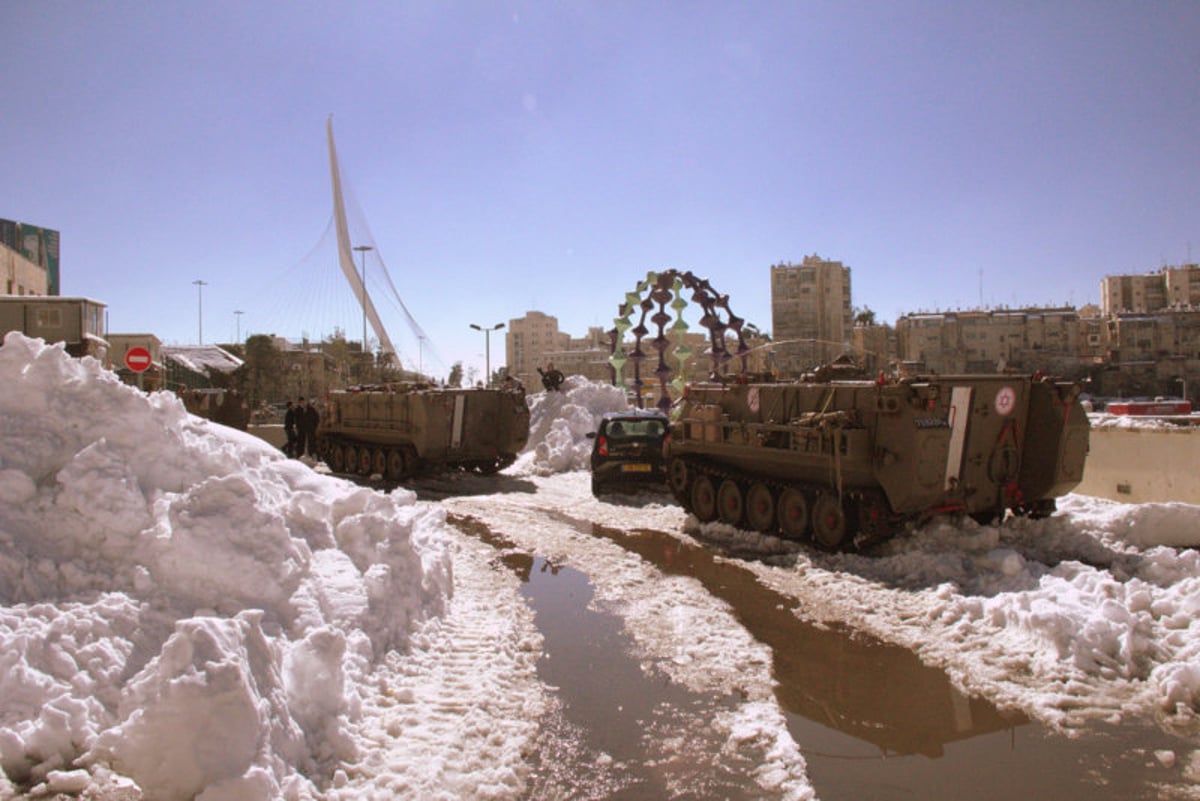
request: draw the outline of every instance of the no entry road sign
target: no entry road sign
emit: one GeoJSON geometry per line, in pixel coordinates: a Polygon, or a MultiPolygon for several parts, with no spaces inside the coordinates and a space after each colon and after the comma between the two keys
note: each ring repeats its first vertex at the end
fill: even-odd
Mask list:
{"type": "Polygon", "coordinates": [[[151,354],[145,347],[133,347],[128,350],[125,357],[125,365],[133,372],[140,373],[148,369],[151,364],[151,354]]]}

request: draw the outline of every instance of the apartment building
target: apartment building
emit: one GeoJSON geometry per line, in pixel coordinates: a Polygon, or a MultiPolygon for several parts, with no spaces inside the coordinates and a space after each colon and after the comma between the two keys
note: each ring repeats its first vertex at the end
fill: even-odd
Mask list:
{"type": "Polygon", "coordinates": [[[0,294],[18,296],[33,295],[44,296],[49,294],[49,276],[46,270],[16,250],[0,242],[0,294]]]}
{"type": "Polygon", "coordinates": [[[19,256],[25,264],[19,270],[6,255],[0,254],[0,294],[19,295],[31,294],[42,295],[60,295],[59,260],[60,233],[55,230],[0,218],[0,245],[19,256]],[[35,268],[37,273],[27,271],[28,266],[35,268]],[[14,268],[10,273],[9,266],[14,268]]]}
{"type": "Polygon", "coordinates": [[[572,338],[567,334],[559,331],[557,318],[538,311],[528,311],[524,317],[509,320],[505,342],[506,358],[508,373],[518,379],[527,387],[532,389],[541,387],[541,377],[537,370],[553,361],[553,354],[567,350],[572,338]]]}
{"type": "Polygon", "coordinates": [[[1164,267],[1155,273],[1108,276],[1101,280],[1102,311],[1105,317],[1121,313],[1147,314],[1170,308],[1183,308],[1200,305],[1200,264],[1186,264],[1179,266],[1164,267]]]}
{"type": "Polygon", "coordinates": [[[851,284],[851,269],[840,262],[824,259],[815,254],[804,258],[800,264],[784,263],[770,266],[773,329],[776,366],[781,375],[797,375],[819,364],[828,363],[849,349],[852,329],[851,284]]]}
{"type": "Polygon", "coordinates": [[[919,370],[941,373],[990,373],[1013,369],[1029,371],[1052,368],[1059,373],[1067,366],[1075,373],[1089,360],[1082,342],[1095,351],[1100,348],[1095,336],[1099,326],[1094,319],[1082,320],[1074,307],[959,311],[903,315],[896,323],[896,338],[899,359],[919,370]]]}
{"type": "MultiPolygon", "coordinates": [[[[566,376],[581,375],[593,381],[610,382],[613,376],[613,369],[609,361],[611,353],[611,335],[599,327],[589,327],[586,335],[579,339],[567,337],[566,348],[541,353],[545,363],[551,363],[566,376]]],[[[535,384],[530,389],[535,391],[541,388],[540,377],[534,369],[535,384]]]]}

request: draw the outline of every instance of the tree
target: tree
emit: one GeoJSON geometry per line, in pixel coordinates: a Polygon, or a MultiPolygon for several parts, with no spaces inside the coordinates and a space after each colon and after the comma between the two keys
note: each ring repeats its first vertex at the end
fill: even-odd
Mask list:
{"type": "Polygon", "coordinates": [[[461,387],[463,379],[463,365],[461,361],[454,363],[450,370],[449,376],[447,380],[447,384],[452,387],[461,387]]]}
{"type": "Polygon", "coordinates": [[[875,312],[868,307],[865,306],[855,312],[854,322],[856,325],[869,326],[875,325],[876,319],[875,312]]]}
{"type": "Polygon", "coordinates": [[[256,408],[263,403],[283,398],[287,395],[283,358],[272,337],[259,334],[246,339],[244,365],[239,371],[243,373],[240,392],[247,397],[251,408],[256,408]]]}
{"type": "Polygon", "coordinates": [[[342,388],[347,384],[352,374],[351,368],[353,361],[349,344],[342,329],[335,327],[333,333],[322,341],[321,349],[332,363],[334,372],[339,376],[339,383],[342,388]]]}

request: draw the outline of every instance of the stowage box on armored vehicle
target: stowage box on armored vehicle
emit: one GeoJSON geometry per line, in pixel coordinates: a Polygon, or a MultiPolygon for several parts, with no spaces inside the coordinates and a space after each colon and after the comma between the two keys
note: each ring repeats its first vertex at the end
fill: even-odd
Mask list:
{"type": "Polygon", "coordinates": [[[529,438],[529,412],[523,391],[474,388],[469,389],[443,388],[421,385],[387,385],[329,392],[317,435],[317,452],[334,472],[382,475],[392,481],[418,474],[455,470],[469,470],[491,473],[510,465],[529,438]]]}
{"type": "Polygon", "coordinates": [[[983,522],[1001,518],[1007,510],[1036,517],[1055,510],[1055,500],[1080,482],[1089,445],[1089,425],[1077,384],[1013,375],[922,376],[897,382],[835,381],[823,383],[700,383],[688,387],[672,429],[668,478],[675,497],[702,521],[718,520],[796,539],[810,537],[821,548],[836,549],[887,537],[908,523],[942,513],[965,513],[983,522]]]}

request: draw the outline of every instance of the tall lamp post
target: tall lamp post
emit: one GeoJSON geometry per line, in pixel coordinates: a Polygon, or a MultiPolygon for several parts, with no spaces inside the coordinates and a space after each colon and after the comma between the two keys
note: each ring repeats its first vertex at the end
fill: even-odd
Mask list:
{"type": "Polygon", "coordinates": [[[366,314],[367,301],[365,259],[366,252],[373,250],[372,246],[361,245],[351,248],[361,254],[362,290],[362,296],[361,300],[362,310],[362,323],[363,331],[362,346],[364,354],[367,352],[367,312],[366,314]]]}
{"type": "Polygon", "coordinates": [[[234,313],[236,321],[236,337],[235,341],[240,344],[241,342],[240,327],[240,323],[241,317],[245,312],[236,309],[233,313],[234,313]]]}
{"type": "Polygon", "coordinates": [[[207,282],[198,279],[192,282],[192,283],[198,287],[198,331],[199,345],[203,345],[202,324],[202,292],[203,286],[207,285],[207,282]]]}
{"type": "Polygon", "coordinates": [[[490,332],[503,328],[505,324],[501,322],[490,328],[485,328],[475,324],[470,324],[470,328],[481,331],[485,334],[485,359],[486,381],[486,386],[491,386],[490,355],[490,332]]]}

